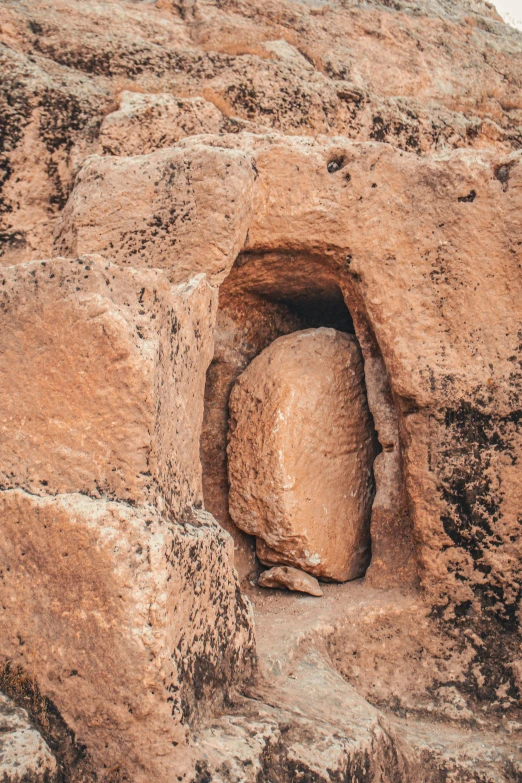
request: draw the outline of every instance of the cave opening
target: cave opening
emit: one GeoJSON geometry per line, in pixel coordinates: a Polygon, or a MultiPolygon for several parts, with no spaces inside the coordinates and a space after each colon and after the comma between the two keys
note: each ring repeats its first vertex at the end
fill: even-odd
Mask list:
{"type": "MultiPolygon", "coordinates": [[[[235,564],[242,582],[253,582],[262,568],[256,556],[255,538],[245,533],[234,524],[229,511],[229,481],[227,465],[227,443],[229,428],[229,398],[237,379],[257,356],[280,337],[304,330],[325,327],[355,337],[354,323],[341,289],[338,272],[328,260],[318,256],[282,252],[265,254],[243,254],[239,256],[230,274],[220,288],[213,360],[207,372],[204,416],[201,443],[204,506],[233,537],[235,546],[235,564]]],[[[370,414],[369,418],[377,454],[381,449],[370,414]]],[[[369,532],[371,510],[366,523],[369,532]]]]}

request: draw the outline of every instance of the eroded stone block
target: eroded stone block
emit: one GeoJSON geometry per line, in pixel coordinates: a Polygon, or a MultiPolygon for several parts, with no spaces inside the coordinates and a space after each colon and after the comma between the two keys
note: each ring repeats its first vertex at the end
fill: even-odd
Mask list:
{"type": "Polygon", "coordinates": [[[88,498],[78,494],[40,498],[17,489],[0,492],[1,541],[0,546],[0,633],[3,665],[18,666],[38,683],[41,692],[50,698],[80,744],[85,743],[97,769],[117,767],[133,780],[171,780],[191,763],[186,726],[214,703],[220,703],[250,669],[253,640],[249,608],[238,589],[237,578],[231,564],[233,556],[232,540],[206,512],[194,512],[181,524],[174,524],[151,507],[133,508],[126,504],[88,498]]]}
{"type": "Polygon", "coordinates": [[[201,500],[201,473],[199,459],[199,434],[202,420],[205,372],[212,355],[213,293],[201,275],[185,285],[174,286],[160,270],[122,268],[93,255],[74,260],[58,259],[48,262],[35,262],[5,269],[0,293],[0,394],[3,402],[0,417],[0,481],[4,488],[19,486],[33,493],[79,492],[133,502],[150,502],[165,498],[175,512],[201,500]]]}
{"type": "Polygon", "coordinates": [[[206,133],[219,133],[222,129],[224,118],[214,104],[200,97],[190,98],[180,98],[168,93],[152,94],[125,91],[121,94],[119,109],[105,117],[100,130],[100,142],[104,152],[114,155],[139,155],[149,153],[158,149],[171,146],[183,137],[206,133]]]}
{"type": "Polygon", "coordinates": [[[364,389],[362,362],[356,340],[351,336],[326,328],[297,332],[277,339],[254,360],[240,377],[230,396],[231,430],[229,447],[230,513],[235,523],[246,532],[257,536],[257,553],[263,563],[294,565],[316,576],[341,581],[356,578],[364,573],[369,561],[369,517],[373,493],[372,467],[375,445],[364,389]]]}
{"type": "Polygon", "coordinates": [[[62,214],[55,239],[56,255],[76,256],[85,253],[99,253],[122,265],[167,269],[171,280],[181,283],[204,271],[212,282],[220,282],[226,275],[244,244],[250,220],[255,172],[249,155],[241,150],[226,149],[196,143],[189,149],[171,148],[140,156],[130,157],[90,156],[77,178],[75,187],[62,214]]]}

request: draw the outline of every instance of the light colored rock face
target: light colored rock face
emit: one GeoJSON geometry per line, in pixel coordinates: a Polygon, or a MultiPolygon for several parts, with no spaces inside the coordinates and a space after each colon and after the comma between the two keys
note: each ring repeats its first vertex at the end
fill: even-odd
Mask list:
{"type": "Polygon", "coordinates": [[[361,356],[355,339],[332,329],[322,329],[296,332],[276,340],[252,362],[240,377],[230,396],[230,440],[228,448],[228,465],[230,484],[229,504],[231,516],[238,527],[257,537],[257,554],[263,563],[293,565],[321,578],[342,581],[362,576],[369,562],[369,519],[373,494],[372,466],[375,448],[373,431],[365,396],[361,356]]]}
{"type": "Polygon", "coordinates": [[[76,256],[88,251],[106,255],[119,264],[134,267],[151,267],[168,270],[170,279],[180,282],[204,271],[212,282],[219,283],[227,273],[245,241],[252,205],[252,187],[255,173],[248,157],[241,151],[210,147],[203,145],[194,147],[191,153],[178,149],[167,149],[145,156],[119,158],[92,156],[82,170],[58,225],[54,246],[57,255],[76,256]],[[107,214],[105,198],[100,201],[102,182],[104,195],[111,200],[110,216],[107,214]]]}
{"type": "Polygon", "coordinates": [[[218,133],[223,129],[224,117],[214,104],[201,98],[177,98],[167,93],[154,95],[124,91],[121,95],[119,109],[106,117],[101,126],[99,139],[104,154],[121,155],[137,155],[149,153],[161,148],[172,146],[183,137],[205,133],[218,133]]]}
{"type": "Polygon", "coordinates": [[[128,502],[151,502],[163,497],[177,513],[190,504],[201,502],[199,443],[206,369],[210,360],[214,294],[201,276],[182,286],[171,285],[161,270],[125,269],[93,256],[76,259],[33,263],[4,270],[0,298],[2,305],[0,320],[0,385],[3,404],[0,416],[0,474],[3,487],[21,487],[36,494],[80,491],[92,496],[104,496],[128,502]]]}
{"type": "Polygon", "coordinates": [[[40,734],[31,724],[26,711],[16,706],[11,700],[0,694],[0,779],[5,783],[53,783],[59,779],[57,764],[49,748],[40,734]]]}
{"type": "Polygon", "coordinates": [[[324,595],[317,579],[306,573],[298,569],[288,566],[279,566],[267,570],[262,573],[258,580],[258,585],[262,587],[271,588],[286,588],[292,591],[306,593],[318,597],[324,595]]]}
{"type": "Polygon", "coordinates": [[[40,498],[17,489],[0,492],[2,531],[0,550],[0,581],[2,662],[20,668],[36,680],[42,692],[54,703],[66,724],[75,732],[77,742],[85,744],[95,768],[118,766],[135,781],[167,780],[190,769],[191,753],[187,749],[187,722],[222,699],[245,670],[253,647],[248,609],[237,590],[237,581],[231,569],[232,542],[207,513],[195,512],[181,524],[174,524],[152,507],[133,508],[125,504],[93,499],[77,494],[40,498]]]}

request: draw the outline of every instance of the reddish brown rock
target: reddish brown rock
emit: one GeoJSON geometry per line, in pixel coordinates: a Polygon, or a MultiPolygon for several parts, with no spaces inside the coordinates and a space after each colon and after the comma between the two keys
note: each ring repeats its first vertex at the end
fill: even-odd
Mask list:
{"type": "Polygon", "coordinates": [[[154,268],[168,270],[169,279],[175,282],[184,282],[200,272],[207,274],[209,281],[215,284],[223,281],[245,241],[252,208],[252,189],[256,172],[244,151],[196,143],[192,149],[169,148],[143,156],[127,157],[91,156],[78,176],[76,185],[58,224],[54,244],[56,255],[77,256],[86,253],[99,253],[122,266],[154,268]],[[107,214],[105,198],[110,198],[111,208],[107,214]],[[101,186],[106,197],[100,201],[101,186]]]}
{"type": "MultiPolygon", "coordinates": [[[[1,69],[5,76],[0,87],[1,126],[7,130],[1,141],[2,171],[0,263],[14,263],[50,256],[53,227],[71,189],[78,165],[98,148],[98,128],[113,111],[122,90],[211,100],[230,125],[246,122],[253,131],[273,130],[294,135],[342,135],[351,139],[384,141],[403,150],[426,154],[462,147],[516,149],[520,144],[521,105],[519,83],[521,35],[502,23],[491,4],[478,0],[445,4],[416,0],[398,8],[376,2],[360,4],[293,2],[281,0],[261,6],[252,0],[220,4],[182,0],[130,3],[119,0],[85,0],[80,4],[64,0],[21,0],[0,5],[1,69]]],[[[144,119],[151,136],[143,139],[148,151],[153,143],[164,147],[164,135],[144,119]]]]}
{"type": "Polygon", "coordinates": [[[36,494],[78,492],[132,502],[167,502],[176,513],[189,504],[201,502],[201,470],[199,460],[199,436],[202,418],[205,374],[211,355],[215,295],[201,275],[185,285],[172,285],[160,270],[121,268],[93,255],[84,258],[30,263],[4,269],[0,291],[0,386],[3,405],[0,414],[0,473],[3,487],[21,487],[36,494]]]}
{"type": "MultiPolygon", "coordinates": [[[[53,703],[40,717],[43,738],[51,720],[59,721],[100,780],[170,780],[278,782],[296,777],[381,780],[383,774],[406,783],[479,778],[486,783],[516,783],[522,778],[520,700],[522,437],[520,353],[521,144],[521,34],[503,24],[490,3],[482,0],[372,0],[362,3],[315,0],[160,0],[156,3],[119,0],[7,0],[0,5],[0,265],[23,264],[1,275],[2,315],[2,487],[1,545],[1,685],[37,680],[34,691],[13,694],[32,712],[50,696],[53,703]],[[244,670],[247,614],[230,568],[231,544],[201,511],[199,448],[204,370],[211,356],[215,296],[197,274],[221,285],[235,260],[238,276],[256,268],[248,292],[264,301],[257,311],[218,321],[216,358],[209,376],[203,455],[208,503],[229,527],[223,447],[228,389],[237,374],[280,330],[263,327],[263,309],[296,308],[305,289],[321,318],[292,327],[333,326],[320,280],[325,269],[346,301],[364,358],[368,403],[382,449],[375,463],[376,492],[371,513],[372,563],[364,582],[325,586],[323,601],[296,601],[290,593],[256,591],[268,614],[257,613],[260,663],[268,649],[267,681],[204,732],[215,759],[186,743],[202,712],[206,719],[244,670]],[[96,274],[23,263],[50,256],[52,231],[69,198],[56,235],[57,253],[102,252],[96,274]],[[367,593],[368,583],[419,587],[413,607],[402,603],[404,591],[367,593]],[[222,129],[253,133],[183,138],[189,132],[222,129]],[[142,93],[128,110],[118,102],[123,90],[142,93]],[[327,650],[339,674],[317,659],[315,645],[327,650]],[[331,595],[337,600],[314,624],[310,614],[326,606],[331,595]],[[296,639],[289,651],[278,644],[277,636],[296,639]],[[172,109],[172,100],[184,101],[183,117],[172,109]],[[172,526],[174,550],[162,549],[172,526]],[[140,155],[176,141],[178,148],[140,155]],[[167,606],[162,626],[155,607],[167,606]],[[115,151],[139,157],[110,158],[115,151]]],[[[60,746],[51,742],[63,780],[86,779],[63,768],[60,746]]]]}
{"type": "MultiPolygon", "coordinates": [[[[194,147],[214,150],[240,149],[253,171],[253,203],[246,244],[234,267],[238,274],[257,269],[255,293],[286,304],[296,295],[296,284],[317,291],[321,270],[326,270],[343,293],[364,358],[368,401],[382,448],[374,471],[377,489],[372,515],[372,582],[386,587],[393,583],[415,585],[417,575],[434,615],[464,628],[472,640],[486,638],[492,664],[485,666],[483,653],[468,649],[475,662],[468,675],[460,668],[454,681],[468,680],[482,701],[491,703],[491,694],[515,687],[513,662],[519,659],[520,540],[517,523],[520,489],[519,347],[520,295],[518,247],[522,236],[520,220],[520,152],[510,155],[462,150],[434,158],[401,153],[385,145],[240,134],[180,142],[180,149],[191,155],[194,147]]],[[[140,266],[161,259],[164,236],[144,229],[142,207],[125,201],[125,178],[112,177],[106,201],[102,187],[68,216],[68,231],[74,237],[74,213],[86,227],[85,242],[97,242],[101,232],[118,234],[118,225],[146,232],[147,239],[140,266]],[[122,211],[111,212],[110,205],[119,202],[122,211]]],[[[185,276],[206,263],[195,251],[172,274],[185,276]]],[[[154,166],[134,173],[144,195],[154,166]]],[[[234,246],[235,224],[230,220],[229,248],[234,246]]],[[[209,271],[215,271],[215,255],[209,254],[209,271]]],[[[128,159],[124,165],[136,166],[139,159],[128,159]]],[[[500,703],[509,706],[511,690],[500,703]]],[[[233,204],[234,191],[225,196],[233,204]]],[[[118,249],[122,264],[127,256],[118,249]]]]}
{"type": "MultiPolygon", "coordinates": [[[[2,531],[0,543],[0,632],[0,681],[11,682],[6,673],[20,668],[53,703],[67,726],[74,732],[78,746],[85,745],[93,768],[117,768],[134,781],[158,780],[167,781],[190,770],[193,756],[188,746],[187,720],[193,722],[219,704],[250,669],[253,640],[248,606],[238,593],[237,580],[231,566],[233,552],[231,539],[206,512],[187,512],[183,524],[174,523],[151,506],[138,507],[74,494],[40,498],[17,489],[0,492],[2,531]]],[[[11,692],[18,698],[23,695],[14,684],[11,692]]]]}
{"type": "Polygon", "coordinates": [[[325,328],[298,332],[277,339],[255,359],[240,377],[230,397],[231,426],[229,447],[230,513],[237,526],[258,538],[257,553],[263,563],[294,565],[316,576],[341,581],[362,576],[369,562],[369,518],[373,493],[372,466],[375,444],[364,388],[362,363],[356,340],[348,335],[325,328]]]}
{"type": "Polygon", "coordinates": [[[205,133],[218,133],[223,129],[224,118],[214,104],[201,98],[178,98],[167,93],[152,95],[125,91],[121,94],[119,109],[105,117],[100,130],[100,142],[103,152],[115,155],[138,155],[148,153],[160,148],[172,146],[183,137],[205,133]]]}
{"type": "Polygon", "coordinates": [[[258,580],[258,585],[262,587],[271,588],[286,588],[291,591],[306,593],[318,597],[324,595],[317,579],[303,571],[289,566],[279,566],[267,570],[262,573],[258,580]]]}
{"type": "Polygon", "coordinates": [[[32,724],[26,711],[16,706],[14,702],[0,694],[0,779],[5,783],[56,783],[60,780],[60,776],[57,763],[44,739],[32,724]]]}

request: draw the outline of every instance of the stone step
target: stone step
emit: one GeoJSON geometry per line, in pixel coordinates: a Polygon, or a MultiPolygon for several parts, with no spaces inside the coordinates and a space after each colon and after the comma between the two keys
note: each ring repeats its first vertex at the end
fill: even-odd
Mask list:
{"type": "Polygon", "coordinates": [[[416,592],[374,590],[362,582],[343,585],[323,585],[324,597],[320,599],[280,591],[252,590],[256,626],[258,661],[257,678],[227,715],[221,716],[201,730],[196,738],[200,756],[197,775],[190,783],[403,783],[518,783],[522,780],[522,724],[474,714],[463,708],[450,687],[435,695],[428,665],[412,666],[422,644],[429,650],[436,641],[434,628],[425,618],[426,610],[416,592]],[[428,669],[423,682],[421,669],[428,669]],[[350,657],[357,663],[346,665],[350,657]]]}

